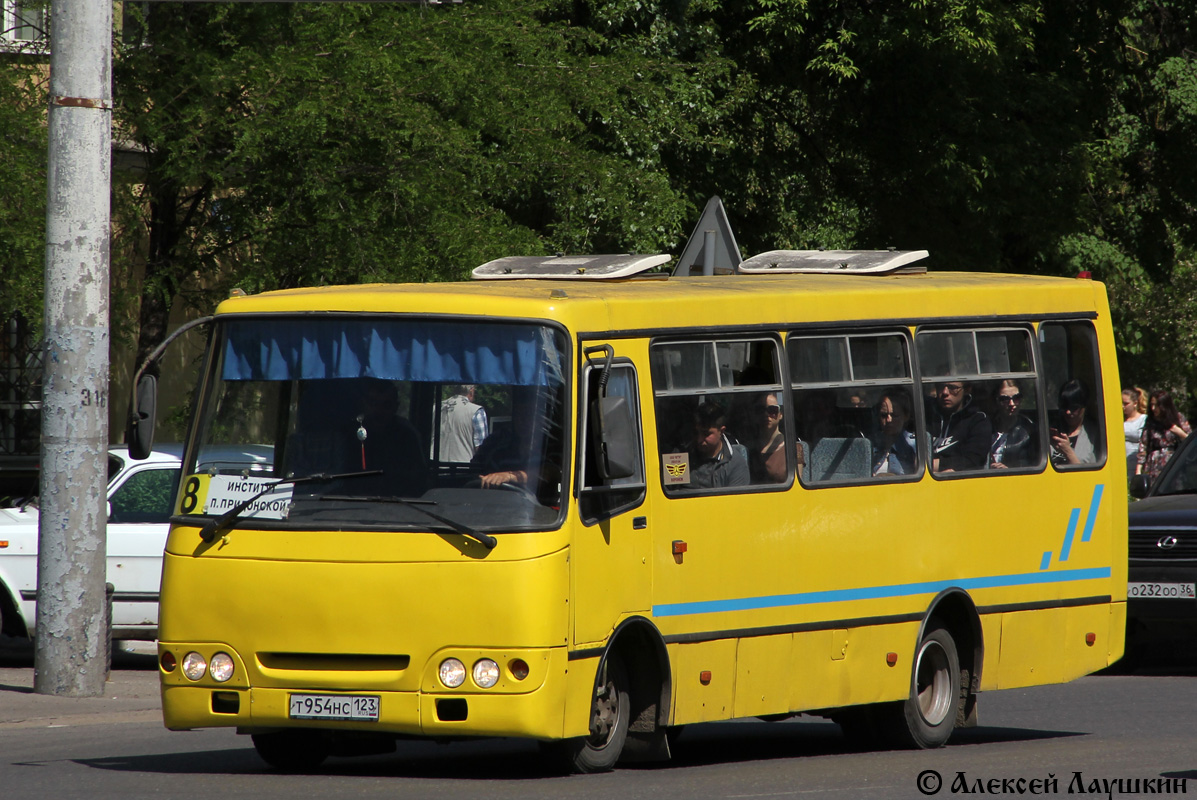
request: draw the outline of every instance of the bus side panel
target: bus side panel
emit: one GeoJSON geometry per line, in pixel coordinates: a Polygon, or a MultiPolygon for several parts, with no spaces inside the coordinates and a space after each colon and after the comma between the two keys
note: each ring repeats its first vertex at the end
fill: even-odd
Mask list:
{"type": "Polygon", "coordinates": [[[979,691],[989,691],[998,689],[999,666],[1001,653],[1002,615],[998,614],[989,614],[980,616],[984,648],[979,691]]]}
{"type": "Polygon", "coordinates": [[[673,724],[680,725],[698,722],[727,719],[731,717],[736,688],[737,643],[734,638],[714,641],[673,645],[669,647],[670,660],[674,670],[673,724]]]}
{"type": "Polygon", "coordinates": [[[777,635],[746,638],[740,640],[737,648],[736,681],[734,708],[734,717],[746,717],[782,713],[789,711],[791,707],[790,694],[792,679],[791,664],[794,660],[793,635],[777,635]]]}
{"type": "Polygon", "coordinates": [[[1001,615],[1001,655],[996,688],[1004,689],[1064,682],[1098,670],[1107,666],[1113,638],[1117,637],[1121,620],[1108,604],[1024,612],[1011,612],[1001,615]],[[1094,634],[1094,643],[1088,644],[1087,635],[1094,634]]]}
{"type": "Polygon", "coordinates": [[[597,672],[600,661],[599,655],[588,658],[569,661],[565,676],[566,684],[564,701],[563,728],[560,735],[564,738],[582,737],[590,735],[589,725],[592,711],[597,672]]]}
{"type": "Polygon", "coordinates": [[[884,702],[904,699],[909,695],[912,664],[907,654],[911,652],[919,633],[919,622],[909,622],[849,629],[846,656],[843,660],[843,702],[862,703],[884,702]],[[898,657],[893,665],[888,664],[888,653],[895,653],[898,657]]]}

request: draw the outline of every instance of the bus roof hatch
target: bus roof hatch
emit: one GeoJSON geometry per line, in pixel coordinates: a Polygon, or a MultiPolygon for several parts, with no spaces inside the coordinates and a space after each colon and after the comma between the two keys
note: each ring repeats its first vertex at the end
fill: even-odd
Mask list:
{"type": "Polygon", "coordinates": [[[486,280],[513,279],[554,279],[587,280],[628,278],[667,262],[672,258],[668,255],[639,255],[620,254],[616,255],[552,256],[513,256],[496,259],[476,267],[472,273],[473,279],[486,280]]]}
{"type": "Polygon", "coordinates": [[[914,264],[928,257],[928,250],[905,251],[891,250],[876,251],[860,250],[774,250],[754,256],[740,263],[738,272],[752,274],[791,273],[844,274],[867,274],[874,275],[904,273],[926,273],[926,265],[914,264]]]}

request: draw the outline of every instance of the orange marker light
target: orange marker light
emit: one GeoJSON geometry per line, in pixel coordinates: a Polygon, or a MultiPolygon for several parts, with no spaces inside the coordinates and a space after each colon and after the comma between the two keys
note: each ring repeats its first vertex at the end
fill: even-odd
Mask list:
{"type": "Polygon", "coordinates": [[[886,656],[886,661],[887,665],[891,667],[895,666],[898,660],[898,654],[895,652],[888,652],[886,656]]]}
{"type": "Polygon", "coordinates": [[[705,686],[710,684],[712,676],[712,672],[708,670],[700,671],[699,679],[701,684],[705,686]]]}
{"type": "Polygon", "coordinates": [[[676,556],[686,553],[688,550],[688,546],[686,542],[682,540],[674,540],[672,543],[672,554],[676,556]]]}
{"type": "Polygon", "coordinates": [[[1085,637],[1085,641],[1088,646],[1094,646],[1096,639],[1096,635],[1092,632],[1088,632],[1085,637]]]}

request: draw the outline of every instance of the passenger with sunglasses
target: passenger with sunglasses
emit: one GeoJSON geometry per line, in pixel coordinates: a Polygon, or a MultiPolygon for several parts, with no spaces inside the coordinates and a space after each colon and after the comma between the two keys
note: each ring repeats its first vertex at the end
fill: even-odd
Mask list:
{"type": "Polygon", "coordinates": [[[1033,466],[1037,463],[1035,426],[1031,419],[1021,413],[1023,395],[1019,382],[1008,379],[1000,382],[993,396],[996,409],[993,424],[993,433],[989,453],[989,466],[994,469],[1015,468],[1033,466]]]}
{"type": "Polygon", "coordinates": [[[785,481],[787,467],[784,447],[783,414],[779,396],[775,393],[769,392],[754,400],[751,406],[752,413],[753,437],[748,446],[748,460],[752,483],[780,483],[785,481]]]}
{"type": "Polygon", "coordinates": [[[984,469],[987,463],[992,430],[990,421],[984,412],[972,406],[972,388],[970,384],[957,380],[945,380],[936,385],[935,406],[939,414],[930,416],[929,425],[932,437],[932,470],[941,473],[984,469]]]}

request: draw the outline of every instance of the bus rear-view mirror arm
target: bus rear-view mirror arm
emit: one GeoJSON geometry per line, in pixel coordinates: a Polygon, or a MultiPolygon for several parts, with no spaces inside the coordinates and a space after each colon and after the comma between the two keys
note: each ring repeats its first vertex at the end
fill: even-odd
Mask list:
{"type": "Polygon", "coordinates": [[[626,397],[606,395],[614,353],[612,346],[604,344],[588,348],[583,352],[587,359],[591,359],[592,354],[605,353],[605,358],[601,367],[597,367],[601,372],[598,397],[590,404],[590,420],[594,433],[592,441],[596,451],[596,461],[599,474],[604,481],[630,477],[636,473],[636,457],[638,442],[638,435],[632,410],[626,397]]]}
{"type": "Polygon", "coordinates": [[[152,450],[156,415],[157,389],[157,377],[152,374],[147,374],[147,370],[158,360],[172,342],[183,333],[212,321],[213,316],[206,316],[191,321],[178,328],[150,353],[134,375],[126,431],[126,439],[130,457],[136,460],[144,460],[152,450]]]}

